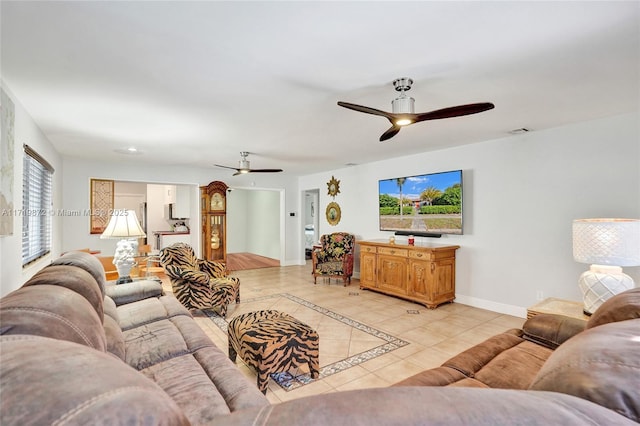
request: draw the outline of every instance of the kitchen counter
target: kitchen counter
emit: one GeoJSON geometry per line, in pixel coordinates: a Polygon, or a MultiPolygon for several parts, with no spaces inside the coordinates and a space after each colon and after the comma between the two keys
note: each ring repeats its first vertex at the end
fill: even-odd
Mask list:
{"type": "Polygon", "coordinates": [[[165,247],[169,246],[175,243],[182,242],[190,245],[192,244],[190,235],[189,231],[155,231],[153,232],[155,239],[155,249],[160,250],[165,247]]]}
{"type": "Polygon", "coordinates": [[[190,231],[154,231],[153,234],[156,235],[178,235],[183,234],[181,235],[188,234],[186,235],[190,234],[190,231]]]}

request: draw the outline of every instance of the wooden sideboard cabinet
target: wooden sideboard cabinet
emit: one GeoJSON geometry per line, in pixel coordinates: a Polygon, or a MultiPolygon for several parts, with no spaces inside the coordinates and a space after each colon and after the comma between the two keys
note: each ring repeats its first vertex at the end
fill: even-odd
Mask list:
{"type": "Polygon", "coordinates": [[[372,290],[418,302],[432,309],[443,303],[453,301],[455,297],[455,254],[459,246],[455,245],[447,246],[443,245],[423,244],[409,245],[405,243],[397,243],[391,244],[384,240],[357,241],[360,246],[360,288],[372,290]]]}

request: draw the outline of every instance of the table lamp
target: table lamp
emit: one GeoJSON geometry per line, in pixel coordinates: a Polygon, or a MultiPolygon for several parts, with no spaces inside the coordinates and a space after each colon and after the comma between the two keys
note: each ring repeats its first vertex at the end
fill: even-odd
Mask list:
{"type": "Polygon", "coordinates": [[[141,238],[146,236],[138,221],[135,211],[131,210],[116,210],[112,215],[108,224],[100,239],[120,239],[116,247],[113,262],[117,269],[119,277],[115,284],[131,282],[130,272],[132,267],[135,263],[135,256],[137,252],[138,243],[136,238],[141,238]]]}
{"type": "Polygon", "coordinates": [[[591,264],[590,269],[582,274],[579,279],[579,286],[584,296],[584,313],[590,315],[606,300],[615,295],[629,289],[635,287],[633,279],[622,272],[622,266],[640,266],[640,220],[636,219],[599,218],[573,220],[573,256],[577,262],[591,264]]]}

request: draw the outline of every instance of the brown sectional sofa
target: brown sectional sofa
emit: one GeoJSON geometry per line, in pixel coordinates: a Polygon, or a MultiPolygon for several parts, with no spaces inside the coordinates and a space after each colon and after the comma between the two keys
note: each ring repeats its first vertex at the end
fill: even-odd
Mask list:
{"type": "Polygon", "coordinates": [[[189,312],[172,296],[162,294],[162,286],[154,281],[141,281],[120,285],[105,285],[104,271],[97,258],[84,253],[70,252],[39,272],[23,286],[0,300],[1,380],[2,395],[0,421],[2,425],[51,424],[57,421],[67,424],[212,424],[216,418],[238,409],[268,405],[268,401],[196,324],[189,312]]]}
{"type": "Polygon", "coordinates": [[[514,329],[490,338],[450,359],[437,368],[424,371],[399,382],[394,386],[438,386],[492,388],[519,390],[550,391],[573,395],[610,408],[632,420],[640,423],[640,288],[634,288],[609,299],[586,321],[559,315],[537,315],[524,322],[522,330],[514,329]]]}
{"type": "Polygon", "coordinates": [[[90,255],[69,253],[41,271],[19,289],[0,299],[0,425],[168,424],[263,425],[442,425],[446,424],[491,425],[511,424],[616,425],[638,424],[640,410],[640,289],[632,290],[605,303],[587,323],[554,316],[538,316],[527,321],[522,330],[512,330],[488,340],[435,369],[428,370],[393,387],[324,394],[271,405],[258,390],[201,331],[188,312],[171,295],[163,295],[159,284],[148,281],[105,287],[103,269],[90,255]]]}

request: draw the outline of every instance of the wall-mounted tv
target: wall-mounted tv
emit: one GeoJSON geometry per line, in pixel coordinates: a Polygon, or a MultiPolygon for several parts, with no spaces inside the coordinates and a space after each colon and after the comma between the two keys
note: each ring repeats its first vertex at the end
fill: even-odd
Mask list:
{"type": "Polygon", "coordinates": [[[400,235],[410,235],[437,236],[441,234],[463,234],[462,193],[463,186],[462,177],[462,170],[451,171],[379,180],[379,217],[380,231],[394,231],[400,235]]]}

